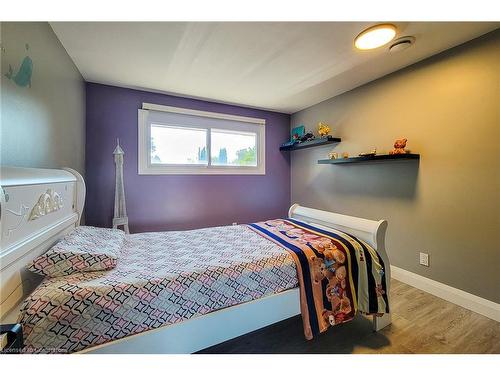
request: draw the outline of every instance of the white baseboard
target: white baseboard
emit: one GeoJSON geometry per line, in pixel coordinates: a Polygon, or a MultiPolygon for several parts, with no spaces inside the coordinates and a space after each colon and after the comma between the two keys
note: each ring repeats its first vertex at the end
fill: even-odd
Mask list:
{"type": "Polygon", "coordinates": [[[500,304],[477,296],[464,291],[430,279],[397,267],[391,265],[391,277],[414,287],[434,295],[445,300],[500,322],[500,304]]]}

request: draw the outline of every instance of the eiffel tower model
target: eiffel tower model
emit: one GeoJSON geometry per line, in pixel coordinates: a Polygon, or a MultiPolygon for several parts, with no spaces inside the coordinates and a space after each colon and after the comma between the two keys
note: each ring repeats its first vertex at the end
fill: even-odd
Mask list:
{"type": "Polygon", "coordinates": [[[117,145],[113,153],[114,157],[115,165],[115,196],[114,209],[113,228],[117,228],[122,225],[125,233],[129,234],[128,219],[126,211],[125,193],[124,190],[123,174],[124,152],[120,146],[118,138],[117,141],[117,145]]]}

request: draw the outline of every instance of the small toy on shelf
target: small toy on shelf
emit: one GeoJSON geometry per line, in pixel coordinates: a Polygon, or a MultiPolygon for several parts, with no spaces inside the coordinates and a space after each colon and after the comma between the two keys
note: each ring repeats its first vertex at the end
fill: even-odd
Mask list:
{"type": "Polygon", "coordinates": [[[336,152],[331,151],[331,152],[328,153],[329,160],[330,159],[338,159],[339,157],[338,153],[336,152]]]}
{"type": "Polygon", "coordinates": [[[301,137],[303,137],[303,136],[305,132],[305,127],[304,125],[300,125],[292,129],[291,134],[291,141],[296,141],[296,142],[300,141],[301,137]]]}
{"type": "Polygon", "coordinates": [[[406,137],[401,139],[397,139],[394,144],[394,149],[389,152],[390,155],[403,154],[407,153],[405,149],[407,141],[406,137]]]}
{"type": "Polygon", "coordinates": [[[349,158],[349,153],[348,152],[344,152],[342,155],[343,158],[345,159],[349,158]]]}
{"type": "Polygon", "coordinates": [[[303,135],[300,139],[300,142],[304,142],[309,141],[315,139],[315,138],[314,134],[310,131],[307,132],[307,133],[303,135]]]}
{"type": "Polygon", "coordinates": [[[318,133],[321,137],[325,137],[328,136],[331,130],[329,126],[329,125],[326,124],[322,122],[319,122],[318,125],[318,133]]]}
{"type": "Polygon", "coordinates": [[[377,152],[377,150],[375,147],[371,152],[361,153],[360,152],[359,156],[375,156],[377,152]]]}
{"type": "Polygon", "coordinates": [[[289,142],[282,143],[281,146],[282,147],[291,147],[297,143],[297,141],[287,141],[289,142]]]}

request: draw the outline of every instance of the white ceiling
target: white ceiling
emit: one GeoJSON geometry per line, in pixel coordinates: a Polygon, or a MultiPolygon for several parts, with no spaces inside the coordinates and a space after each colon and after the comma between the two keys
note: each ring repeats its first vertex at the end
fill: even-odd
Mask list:
{"type": "Polygon", "coordinates": [[[128,22],[119,23],[107,22],[52,22],[51,26],[84,77],[88,81],[172,93],[179,95],[292,113],[349,90],[432,55],[481,35],[498,27],[500,23],[468,23],[396,22],[399,36],[412,35],[416,37],[416,45],[404,51],[390,54],[386,46],[369,51],[356,51],[353,46],[353,40],[357,34],[374,23],[346,22],[331,22],[315,23],[305,22],[247,23],[243,22],[223,23],[168,22],[150,23],[128,22]]]}

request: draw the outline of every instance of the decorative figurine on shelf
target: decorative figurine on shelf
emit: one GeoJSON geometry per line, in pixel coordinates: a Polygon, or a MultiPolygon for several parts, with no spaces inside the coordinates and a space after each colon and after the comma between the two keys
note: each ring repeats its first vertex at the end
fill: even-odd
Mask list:
{"type": "Polygon", "coordinates": [[[319,122],[318,125],[318,134],[322,137],[327,137],[329,134],[331,130],[329,126],[329,125],[326,124],[322,122],[319,122]]]}
{"type": "Polygon", "coordinates": [[[405,146],[406,148],[407,139],[405,138],[401,138],[403,139],[397,139],[394,144],[394,149],[389,152],[390,155],[404,154],[406,153],[405,146]]]}
{"type": "Polygon", "coordinates": [[[344,152],[342,155],[343,158],[345,159],[349,158],[349,156],[348,152],[344,152]]]}
{"type": "Polygon", "coordinates": [[[371,152],[361,153],[358,155],[362,157],[365,156],[375,156],[377,152],[377,150],[375,147],[371,152]]]}
{"type": "Polygon", "coordinates": [[[296,141],[291,141],[283,143],[282,142],[281,147],[287,148],[291,147],[297,143],[296,141]]]}
{"type": "Polygon", "coordinates": [[[291,134],[291,141],[298,142],[299,142],[302,136],[304,136],[305,132],[305,127],[304,125],[300,125],[292,129],[291,134]]]}
{"type": "Polygon", "coordinates": [[[314,134],[310,131],[307,132],[307,133],[303,135],[300,139],[300,142],[304,142],[314,140],[312,139],[316,139],[315,138],[314,134]]]}
{"type": "Polygon", "coordinates": [[[338,153],[336,152],[331,151],[331,152],[328,153],[328,155],[329,159],[333,160],[334,159],[338,159],[339,157],[338,153]]]}

